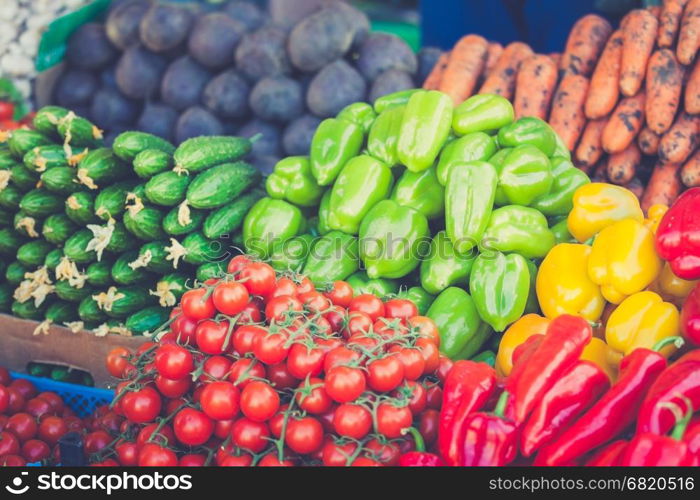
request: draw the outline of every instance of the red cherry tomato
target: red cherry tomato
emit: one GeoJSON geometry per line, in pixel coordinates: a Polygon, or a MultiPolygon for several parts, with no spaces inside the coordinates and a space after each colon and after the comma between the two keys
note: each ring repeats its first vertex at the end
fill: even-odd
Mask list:
{"type": "Polygon", "coordinates": [[[232,362],[227,357],[216,355],[207,358],[202,366],[202,374],[199,378],[199,380],[206,383],[216,380],[221,380],[226,378],[232,369],[232,362]]]}
{"type": "Polygon", "coordinates": [[[184,347],[171,344],[160,346],[155,352],[155,366],[161,376],[173,380],[177,380],[189,376],[194,369],[194,362],[192,354],[184,347]]]}
{"type": "Polygon", "coordinates": [[[316,415],[326,413],[331,409],[333,402],[326,392],[324,386],[324,381],[319,378],[315,378],[311,377],[301,382],[295,396],[300,408],[308,413],[316,415]]]}
{"type": "Polygon", "coordinates": [[[130,351],[124,347],[116,347],[109,352],[106,359],[106,364],[108,372],[115,378],[124,378],[128,367],[133,369],[133,365],[127,360],[130,355],[130,351]]]}
{"type": "Polygon", "coordinates": [[[150,387],[145,387],[135,391],[128,392],[120,399],[120,407],[128,419],[136,423],[145,423],[153,421],[159,415],[161,408],[161,401],[160,396],[154,388],[150,387]]]}
{"type": "Polygon", "coordinates": [[[38,425],[34,417],[27,413],[17,413],[9,417],[4,431],[10,431],[18,438],[20,442],[24,442],[35,437],[38,430],[38,425]]]}
{"type": "Polygon", "coordinates": [[[239,447],[250,451],[254,453],[259,453],[265,449],[269,444],[268,440],[270,433],[267,425],[263,422],[259,422],[243,417],[234,422],[231,432],[232,443],[239,447]]]}
{"type": "Polygon", "coordinates": [[[376,296],[369,294],[362,294],[354,297],[350,303],[348,308],[350,312],[362,312],[370,316],[371,320],[375,321],[381,317],[385,317],[385,310],[384,303],[376,296]]]}
{"type": "Polygon", "coordinates": [[[404,380],[404,366],[396,355],[390,355],[383,358],[377,359],[368,364],[367,369],[367,377],[368,385],[374,390],[378,392],[388,392],[393,390],[399,386],[404,380]]]}
{"type": "Polygon", "coordinates": [[[408,319],[417,316],[419,313],[417,307],[411,300],[394,298],[384,303],[386,317],[391,318],[408,319]]]}
{"type": "Polygon", "coordinates": [[[173,420],[173,427],[177,440],[186,445],[191,446],[197,446],[206,443],[212,435],[214,430],[214,425],[211,419],[203,412],[192,408],[184,408],[177,413],[173,420]]]}
{"type": "Polygon", "coordinates": [[[322,450],[322,461],[324,466],[331,467],[344,467],[348,465],[350,459],[354,454],[357,448],[357,444],[353,441],[349,441],[329,439],[325,443],[322,450]]]}
{"type": "Polygon", "coordinates": [[[307,416],[300,418],[291,418],[288,420],[285,434],[285,442],[290,449],[295,452],[303,455],[311,453],[319,449],[323,442],[323,428],[319,421],[312,417],[307,416]]]}
{"type": "Polygon", "coordinates": [[[138,461],[138,465],[141,467],[173,467],[178,465],[178,460],[176,454],[171,450],[157,444],[150,443],[144,445],[139,452],[138,461]]]}
{"type": "Polygon", "coordinates": [[[210,354],[214,355],[226,352],[232,348],[231,339],[230,324],[228,320],[218,322],[211,320],[204,320],[198,324],[195,335],[197,347],[206,354],[210,354]]]}
{"type": "Polygon", "coordinates": [[[235,329],[232,337],[233,347],[238,354],[243,355],[253,351],[256,340],[258,336],[267,334],[267,330],[259,326],[253,325],[244,325],[235,329]]]}
{"type": "Polygon", "coordinates": [[[333,283],[331,290],[324,293],[324,295],[330,299],[333,304],[345,308],[349,307],[354,295],[353,289],[347,282],[338,280],[333,283]]]}
{"type": "Polygon", "coordinates": [[[255,295],[263,297],[267,297],[273,290],[276,282],[276,274],[274,269],[268,264],[261,262],[251,262],[240,271],[239,278],[248,291],[250,295],[255,295]]]}
{"type": "Polygon", "coordinates": [[[336,409],[334,414],[333,423],[335,431],[338,435],[347,437],[359,440],[366,436],[370,431],[372,427],[372,416],[370,412],[362,406],[353,404],[341,404],[336,409]]]}
{"type": "Polygon", "coordinates": [[[228,380],[234,383],[241,390],[256,379],[261,379],[266,377],[266,370],[264,365],[255,359],[247,358],[241,358],[232,364],[228,378],[228,380]]]}
{"type": "Polygon", "coordinates": [[[200,403],[205,414],[212,419],[217,420],[229,420],[235,417],[239,410],[240,390],[230,382],[219,381],[210,383],[205,386],[201,394],[200,403]]]}
{"type": "Polygon", "coordinates": [[[247,256],[243,255],[238,255],[229,262],[227,266],[227,272],[231,274],[237,275],[242,270],[246,267],[252,262],[247,256]]]}
{"type": "Polygon", "coordinates": [[[377,408],[377,432],[389,439],[395,439],[401,437],[405,429],[411,427],[413,417],[411,411],[408,407],[398,407],[388,403],[380,403],[377,408]]]}
{"type": "Polygon", "coordinates": [[[195,289],[189,290],[182,295],[180,302],[184,315],[193,320],[201,320],[211,318],[216,314],[216,311],[211,294],[208,289],[204,288],[195,289]]]}
{"type": "Polygon", "coordinates": [[[238,315],[246,306],[249,300],[249,294],[247,288],[241,283],[233,281],[221,282],[216,286],[212,295],[213,304],[220,313],[230,316],[238,315]]]}
{"type": "Polygon", "coordinates": [[[240,405],[242,413],[249,419],[260,422],[265,421],[272,417],[278,410],[280,403],[280,399],[278,393],[270,385],[265,382],[259,381],[251,381],[242,391],[240,399],[240,405]]]}

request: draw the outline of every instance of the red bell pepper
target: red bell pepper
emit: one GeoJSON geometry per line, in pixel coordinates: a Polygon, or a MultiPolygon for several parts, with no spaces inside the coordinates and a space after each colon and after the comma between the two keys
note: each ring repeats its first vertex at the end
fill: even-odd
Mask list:
{"type": "Polygon", "coordinates": [[[465,427],[462,458],[460,465],[465,466],[505,466],[514,460],[517,454],[518,428],[514,421],[504,419],[504,413],[510,394],[506,391],[501,394],[495,409],[492,413],[478,412],[472,414],[468,417],[465,427]]]}
{"type": "Polygon", "coordinates": [[[687,443],[689,451],[700,460],[700,417],[695,417],[690,423],[687,428],[683,438],[683,441],[687,443]]]}
{"type": "Polygon", "coordinates": [[[684,435],[690,421],[694,409],[687,403],[688,408],[683,415],[679,406],[672,404],[667,405],[675,410],[678,418],[675,428],[670,436],[660,435],[650,432],[644,432],[635,436],[627,447],[620,462],[621,466],[692,466],[697,465],[697,458],[689,449],[688,443],[683,440],[684,435]]]}
{"type": "Polygon", "coordinates": [[[520,448],[523,455],[528,457],[553,438],[579,415],[593,404],[610,386],[609,377],[596,365],[587,361],[581,361],[555,383],[535,408],[526,423],[521,434],[520,448]]]}
{"type": "Polygon", "coordinates": [[[569,464],[616,437],[633,423],[646,392],[666,366],[666,360],[657,350],[678,338],[670,337],[658,343],[654,349],[639,348],[623,358],[620,364],[620,374],[616,384],[571,426],[562,433],[553,441],[540,450],[536,457],[534,464],[552,466],[569,464]]]}
{"type": "Polygon", "coordinates": [[[425,442],[422,436],[418,430],[414,428],[409,428],[408,431],[413,437],[415,448],[415,450],[405,453],[400,456],[399,463],[400,467],[437,467],[445,465],[439,456],[425,451],[425,442]]]}
{"type": "Polygon", "coordinates": [[[664,370],[651,387],[640,408],[637,423],[637,433],[651,432],[657,434],[666,434],[674,425],[676,419],[671,408],[680,407],[682,411],[686,411],[688,403],[694,408],[700,408],[700,350],[696,350],[683,356],[664,370]]]}
{"type": "Polygon", "coordinates": [[[688,280],[700,279],[700,188],[691,188],[681,195],[665,214],[659,224],[656,234],[656,248],[660,257],[668,261],[674,274],[681,278],[688,280]]]}
{"type": "Polygon", "coordinates": [[[700,345],[700,283],[698,283],[687,297],[682,307],[680,320],[682,332],[686,338],[694,344],[700,345]]]}
{"type": "Polygon", "coordinates": [[[464,360],[456,361],[446,378],[443,389],[443,395],[438,434],[438,449],[441,456],[447,465],[455,466],[459,464],[462,451],[462,444],[464,440],[464,425],[469,415],[481,409],[490,398],[496,387],[497,377],[494,369],[487,364],[464,360]]]}
{"type": "Polygon", "coordinates": [[[624,440],[617,440],[605,446],[592,456],[585,464],[587,466],[600,467],[619,466],[622,456],[622,455],[627,447],[628,442],[624,440]]]}
{"type": "Polygon", "coordinates": [[[578,361],[584,348],[589,342],[592,337],[592,329],[588,322],[580,317],[569,315],[562,315],[551,321],[544,338],[526,362],[521,362],[519,367],[514,368],[506,383],[506,390],[512,394],[511,402],[507,413],[519,424],[523,423],[548,390],[578,361]]]}

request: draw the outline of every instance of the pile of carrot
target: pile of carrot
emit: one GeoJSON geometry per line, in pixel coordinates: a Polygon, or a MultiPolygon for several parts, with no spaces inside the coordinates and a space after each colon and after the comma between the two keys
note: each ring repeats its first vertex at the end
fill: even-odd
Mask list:
{"type": "Polygon", "coordinates": [[[664,0],[662,5],[629,11],[616,30],[602,17],[592,14],[579,19],[572,28],[563,53],[535,54],[529,46],[521,42],[513,42],[505,47],[473,34],[463,37],[450,52],[444,54],[424,83],[424,88],[445,91],[458,103],[476,93],[498,94],[512,100],[517,116],[535,116],[548,121],[571,151],[574,163],[597,181],[606,181],[626,186],[638,194],[645,209],[656,203],[671,204],[685,187],[700,186],[700,65],[696,56],[700,46],[700,0],[664,0]]]}

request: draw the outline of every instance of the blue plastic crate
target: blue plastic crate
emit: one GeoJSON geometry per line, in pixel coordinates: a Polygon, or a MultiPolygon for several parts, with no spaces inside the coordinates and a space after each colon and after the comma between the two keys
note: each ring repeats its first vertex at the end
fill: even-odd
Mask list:
{"type": "Polygon", "coordinates": [[[48,391],[54,392],[61,396],[66,404],[81,418],[88,416],[99,406],[110,403],[114,397],[114,391],[106,389],[102,389],[55,381],[47,378],[37,377],[15,372],[11,372],[12,378],[19,378],[29,380],[35,385],[39,392],[48,391]]]}

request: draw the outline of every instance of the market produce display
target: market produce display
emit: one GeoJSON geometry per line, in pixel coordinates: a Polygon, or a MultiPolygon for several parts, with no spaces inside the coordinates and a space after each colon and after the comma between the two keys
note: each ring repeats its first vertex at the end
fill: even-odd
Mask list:
{"type": "Polygon", "coordinates": [[[0,250],[10,263],[2,262],[1,309],[22,318],[40,320],[34,334],[47,333],[50,324],[65,325],[76,331],[86,327],[99,335],[114,333],[128,335],[152,332],[167,318],[170,311],[189,284],[220,273],[223,260],[240,244],[240,230],[246,212],[263,194],[257,187],[261,175],[252,165],[240,160],[251,151],[252,142],[244,138],[221,136],[201,137],[185,141],[178,147],[157,136],[137,131],[120,133],[111,148],[104,147],[101,132],[94,124],[64,108],[52,106],[40,109],[33,118],[34,129],[24,128],[6,132],[0,147],[2,162],[0,200],[3,216],[0,250]]]}
{"type": "Polygon", "coordinates": [[[307,465],[342,466],[415,465],[423,462],[426,448],[436,443],[445,363],[451,362],[437,353],[441,341],[435,323],[420,313],[412,301],[396,298],[385,301],[367,292],[355,296],[348,282],[336,281],[320,293],[306,276],[288,272],[277,274],[270,265],[241,255],[228,262],[227,274],[186,292],[157,343],[147,343],[134,354],[120,348],[110,353],[107,362],[111,373],[120,378],[112,410],[125,419],[119,439],[92,456],[92,461],[104,464],[107,459],[124,466],[212,465],[227,466],[276,466],[307,465]]]}
{"type": "Polygon", "coordinates": [[[505,47],[476,35],[468,35],[462,38],[449,54],[444,54],[424,83],[424,88],[445,91],[457,104],[473,94],[497,94],[513,101],[516,117],[533,116],[547,120],[573,154],[574,163],[596,181],[609,182],[627,187],[639,196],[645,211],[655,204],[671,204],[684,188],[700,185],[698,172],[700,127],[697,115],[700,110],[700,70],[696,60],[698,24],[700,5],[697,1],[669,0],[658,6],[632,10],[624,17],[617,31],[604,19],[594,13],[581,18],[572,28],[564,50],[560,53],[536,54],[524,43],[514,42],[505,47]]]}
{"type": "Polygon", "coordinates": [[[73,109],[104,129],[107,143],[123,130],[139,130],[155,134],[176,144],[194,136],[238,134],[247,138],[261,132],[264,137],[254,145],[251,161],[266,172],[284,155],[308,154],[310,137],[321,120],[334,115],[347,104],[414,87],[432,67],[435,58],[418,56],[397,36],[385,33],[369,33],[369,21],[365,14],[344,2],[331,2],[302,20],[290,30],[273,24],[268,15],[253,3],[235,0],[206,6],[194,3],[183,5],[145,0],[129,0],[114,4],[103,23],[88,23],[77,30],[69,42],[66,57],[68,67],[56,84],[53,103],[73,109]]]}
{"type": "Polygon", "coordinates": [[[534,288],[538,264],[556,243],[570,238],[565,227],[576,189],[590,182],[587,175],[571,163],[569,153],[548,123],[530,116],[514,120],[514,108],[505,98],[495,95],[474,96],[456,107],[446,93],[413,89],[384,96],[372,104],[355,103],[320,124],[312,140],[310,156],[287,158],[279,162],[266,181],[267,197],[256,202],[243,223],[243,240],[247,252],[269,261],[278,270],[302,271],[318,285],[346,278],[356,289],[384,296],[393,293],[421,296],[422,311],[437,322],[442,333],[441,351],[450,357],[465,359],[478,354],[494,332],[500,332],[525,313],[538,311],[534,288]]]}
{"type": "Polygon", "coordinates": [[[57,465],[61,462],[58,441],[69,432],[83,432],[87,451],[96,448],[104,441],[109,442],[111,436],[103,429],[116,430],[113,420],[88,417],[84,420],[78,417],[58,393],[47,391],[39,392],[32,382],[23,378],[12,379],[10,374],[4,367],[0,367],[0,428],[0,466],[22,467],[31,464],[43,463],[57,465]]]}

